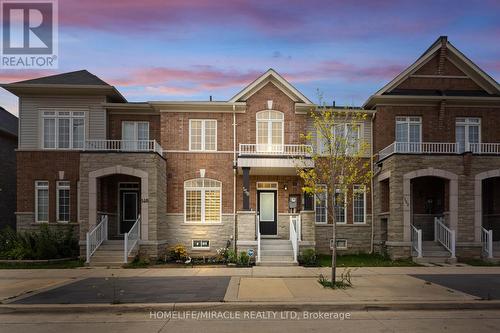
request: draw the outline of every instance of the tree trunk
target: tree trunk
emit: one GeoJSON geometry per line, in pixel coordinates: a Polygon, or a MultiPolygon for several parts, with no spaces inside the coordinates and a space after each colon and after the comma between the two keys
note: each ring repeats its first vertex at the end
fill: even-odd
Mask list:
{"type": "Polygon", "coordinates": [[[332,215],[332,244],[332,267],[331,280],[333,284],[335,283],[336,279],[336,248],[336,231],[335,210],[335,187],[332,192],[332,209],[331,207],[332,215]]]}

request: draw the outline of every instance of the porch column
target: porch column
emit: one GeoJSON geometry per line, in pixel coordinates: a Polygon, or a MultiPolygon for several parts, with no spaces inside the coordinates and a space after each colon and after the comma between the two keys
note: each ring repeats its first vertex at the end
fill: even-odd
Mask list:
{"type": "Polygon", "coordinates": [[[250,188],[250,181],[249,176],[250,168],[248,167],[244,167],[242,168],[243,174],[243,210],[245,211],[249,211],[250,209],[250,192],[249,194],[250,188]]]}

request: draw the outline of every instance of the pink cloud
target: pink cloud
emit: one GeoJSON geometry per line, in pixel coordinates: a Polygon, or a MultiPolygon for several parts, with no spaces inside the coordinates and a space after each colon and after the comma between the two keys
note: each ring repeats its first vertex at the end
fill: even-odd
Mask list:
{"type": "Polygon", "coordinates": [[[0,70],[0,83],[9,83],[26,80],[55,74],[54,70],[0,70]]]}

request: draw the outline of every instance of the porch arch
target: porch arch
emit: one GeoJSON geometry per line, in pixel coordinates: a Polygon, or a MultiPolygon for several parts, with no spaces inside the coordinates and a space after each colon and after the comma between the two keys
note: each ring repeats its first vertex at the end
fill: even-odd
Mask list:
{"type": "Polygon", "coordinates": [[[481,242],[481,231],[483,214],[482,207],[482,184],[483,180],[490,178],[496,177],[500,177],[500,169],[493,170],[487,171],[479,173],[475,176],[474,195],[474,202],[475,206],[474,213],[474,238],[475,242],[481,242]]]}
{"type": "Polygon", "coordinates": [[[88,204],[89,230],[96,223],[97,217],[97,179],[103,177],[115,174],[122,174],[136,177],[141,179],[141,240],[148,240],[148,211],[149,205],[148,200],[149,194],[148,173],[142,170],[124,166],[117,165],[104,168],[89,172],[88,181],[89,181],[88,204]]]}
{"type": "Polygon", "coordinates": [[[449,204],[450,226],[457,234],[458,212],[458,176],[451,172],[445,170],[430,168],[416,170],[405,174],[404,173],[403,180],[403,236],[405,242],[410,242],[411,240],[410,228],[411,220],[411,180],[415,178],[426,176],[433,176],[449,180],[449,204]]]}

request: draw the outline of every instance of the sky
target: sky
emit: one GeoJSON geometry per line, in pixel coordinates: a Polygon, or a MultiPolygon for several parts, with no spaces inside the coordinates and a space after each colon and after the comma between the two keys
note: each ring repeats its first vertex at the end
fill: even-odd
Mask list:
{"type": "MultiPolygon", "coordinates": [[[[348,1],[328,0],[99,0],[59,0],[59,68],[55,70],[0,70],[0,82],[5,83],[65,72],[86,69],[117,88],[130,101],[167,100],[208,100],[210,95],[215,100],[227,100],[267,70],[273,68],[313,101],[317,103],[319,90],[327,102],[336,101],[337,105],[362,105],[366,99],[417,59],[440,35],[446,35],[453,44],[498,82],[500,74],[500,0],[463,1],[422,0],[416,1],[354,0],[348,1]]],[[[0,88],[0,105],[17,115],[17,97],[0,88]]]]}

